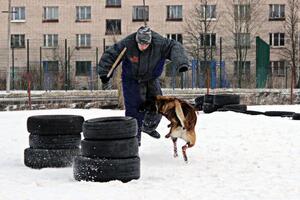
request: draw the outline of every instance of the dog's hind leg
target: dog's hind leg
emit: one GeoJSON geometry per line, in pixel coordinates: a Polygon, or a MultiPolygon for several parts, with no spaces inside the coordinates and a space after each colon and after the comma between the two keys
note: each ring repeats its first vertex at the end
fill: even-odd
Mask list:
{"type": "Polygon", "coordinates": [[[188,159],[186,153],[186,149],[191,147],[195,145],[191,145],[188,141],[188,143],[185,144],[187,145],[182,146],[182,150],[183,156],[185,162],[188,163],[188,159]]]}
{"type": "Polygon", "coordinates": [[[177,145],[176,141],[177,143],[177,138],[172,137],[173,144],[174,150],[174,155],[172,156],[177,157],[178,157],[177,149],[177,145]]]}

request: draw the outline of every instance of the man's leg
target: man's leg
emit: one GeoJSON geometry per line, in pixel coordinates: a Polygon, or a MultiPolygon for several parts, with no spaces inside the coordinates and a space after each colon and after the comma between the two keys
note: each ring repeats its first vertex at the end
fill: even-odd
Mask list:
{"type": "MultiPolygon", "coordinates": [[[[155,138],[160,138],[160,134],[156,131],[156,129],[158,126],[162,117],[162,115],[157,113],[146,112],[145,114],[143,123],[142,127],[142,131],[146,133],[155,138]]],[[[154,96],[161,95],[162,95],[161,86],[160,88],[159,80],[157,79],[149,81],[148,81],[147,85],[147,89],[146,93],[147,98],[150,98],[154,96]]]]}
{"type": "Polygon", "coordinates": [[[123,86],[123,90],[125,109],[125,116],[129,116],[134,118],[137,120],[138,128],[137,137],[139,142],[139,146],[141,143],[141,130],[142,124],[144,117],[144,113],[139,112],[139,107],[142,102],[142,100],[139,94],[139,86],[137,82],[138,81],[132,80],[128,81],[124,81],[122,82],[123,86]]]}

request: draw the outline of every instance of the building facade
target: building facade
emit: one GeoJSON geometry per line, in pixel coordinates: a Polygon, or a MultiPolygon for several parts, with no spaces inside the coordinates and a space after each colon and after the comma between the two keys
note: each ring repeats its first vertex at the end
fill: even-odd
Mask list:
{"type": "MultiPolygon", "coordinates": [[[[158,33],[181,42],[188,49],[191,60],[199,60],[196,71],[191,71],[185,74],[185,79],[201,76],[203,81],[195,81],[195,86],[188,82],[187,87],[205,87],[205,70],[200,70],[203,64],[214,59],[217,70],[225,62],[223,74],[228,81],[230,87],[255,87],[256,71],[256,51],[255,38],[258,36],[270,45],[270,66],[266,66],[269,71],[268,81],[272,81],[269,87],[285,88],[290,84],[289,62],[285,50],[290,40],[285,27],[289,9],[287,0],[256,0],[252,1],[234,0],[230,1],[224,0],[166,0],[162,1],[152,0],[146,0],[146,8],[144,9],[142,0],[11,0],[11,12],[9,21],[7,12],[2,12],[0,20],[2,25],[0,29],[0,76],[2,87],[5,81],[8,63],[8,53],[10,58],[11,89],[23,88],[25,75],[28,69],[36,89],[65,88],[66,84],[69,88],[80,89],[93,87],[98,88],[99,84],[96,72],[96,65],[104,50],[127,35],[136,31],[144,22],[144,17],[149,26],[158,33]],[[10,35],[11,44],[8,50],[8,35],[10,35]],[[193,14],[198,7],[198,15],[193,14]],[[237,46],[241,49],[238,56],[237,46]],[[197,41],[192,39],[195,35],[197,41]],[[239,24],[240,19],[244,22],[239,24]]],[[[8,11],[8,0],[0,2],[0,11],[8,11]]],[[[170,72],[166,71],[165,85],[170,85],[170,72]]]]}

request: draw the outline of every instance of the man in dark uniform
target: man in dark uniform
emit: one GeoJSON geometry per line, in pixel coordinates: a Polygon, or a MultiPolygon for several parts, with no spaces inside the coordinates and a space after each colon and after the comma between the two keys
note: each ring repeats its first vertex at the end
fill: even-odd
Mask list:
{"type": "Polygon", "coordinates": [[[182,46],[179,42],[165,38],[154,31],[151,31],[149,27],[140,27],[137,32],[128,36],[105,51],[102,56],[99,63],[98,73],[103,84],[107,84],[111,77],[106,77],[113,64],[122,50],[126,47],[127,50],[122,60],[122,82],[125,107],[125,115],[136,118],[138,123],[138,133],[139,145],[141,140],[141,131],[146,133],[155,138],[160,138],[160,134],[155,130],[157,127],[161,119],[161,115],[146,112],[140,112],[139,109],[140,105],[148,98],[158,95],[162,95],[161,87],[159,82],[159,78],[163,71],[163,67],[166,59],[171,60],[179,72],[183,72],[188,70],[188,59],[182,46]]]}

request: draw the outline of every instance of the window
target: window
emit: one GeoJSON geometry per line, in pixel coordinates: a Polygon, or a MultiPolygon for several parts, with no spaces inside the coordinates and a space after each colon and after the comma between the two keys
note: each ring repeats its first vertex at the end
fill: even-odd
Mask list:
{"type": "Polygon", "coordinates": [[[43,61],[43,65],[44,73],[57,73],[55,74],[59,73],[59,62],[57,61],[43,61]]]}
{"type": "Polygon", "coordinates": [[[91,61],[76,61],[76,70],[75,75],[78,76],[89,76],[91,71],[91,61]]]}
{"type": "Polygon", "coordinates": [[[172,39],[181,43],[183,43],[183,41],[182,34],[168,34],[166,35],[168,39],[172,39]]]}
{"type": "Polygon", "coordinates": [[[251,64],[250,61],[240,61],[238,62],[238,61],[234,61],[234,76],[238,76],[239,75],[239,71],[238,68],[240,67],[240,71],[242,76],[243,76],[247,79],[250,79],[250,68],[251,64]],[[240,62],[240,65],[239,67],[238,64],[240,62]]]}
{"type": "Polygon", "coordinates": [[[25,48],[25,34],[12,34],[11,37],[11,47],[14,48],[25,48]]]}
{"type": "Polygon", "coordinates": [[[270,45],[275,47],[284,46],[285,44],[285,34],[283,33],[270,33],[269,36],[269,43],[270,45]]]}
{"type": "Polygon", "coordinates": [[[236,33],[235,36],[235,48],[250,48],[250,33],[236,33]]]}
{"type": "Polygon", "coordinates": [[[286,67],[285,63],[287,63],[283,60],[279,61],[271,61],[270,64],[272,72],[273,77],[274,76],[281,77],[285,77],[286,75],[286,67]]]}
{"type": "Polygon", "coordinates": [[[121,0],[106,0],[106,7],[121,7],[121,0]]]}
{"type": "Polygon", "coordinates": [[[204,19],[216,19],[216,5],[201,5],[201,15],[203,16],[200,16],[204,19]]]}
{"type": "Polygon", "coordinates": [[[25,18],[25,7],[12,7],[12,11],[11,18],[12,21],[16,21],[23,20],[24,22],[25,18]]]}
{"type": "Polygon", "coordinates": [[[121,34],[121,19],[109,19],[111,20],[106,20],[106,34],[108,35],[112,35],[121,34]]]}
{"type": "Polygon", "coordinates": [[[167,6],[167,20],[174,21],[182,21],[182,5],[174,5],[170,6],[167,6]]]}
{"type": "Polygon", "coordinates": [[[269,19],[272,20],[284,20],[285,18],[285,5],[277,4],[270,4],[269,7],[269,19]]]}
{"type": "Polygon", "coordinates": [[[234,14],[235,20],[249,20],[251,18],[250,13],[250,5],[248,4],[242,4],[240,5],[234,5],[234,14]]]}
{"type": "Polygon", "coordinates": [[[149,6],[146,6],[144,10],[144,6],[133,6],[133,21],[144,21],[144,15],[147,22],[149,19],[149,6]]]}
{"type": "Polygon", "coordinates": [[[45,22],[58,22],[58,7],[44,7],[43,20],[45,22]]]}
{"type": "Polygon", "coordinates": [[[77,34],[76,37],[76,47],[79,48],[90,48],[91,46],[91,34],[77,34]]]}
{"type": "Polygon", "coordinates": [[[44,43],[43,44],[44,47],[57,47],[58,45],[58,34],[44,34],[43,39],[44,43]]]}
{"type": "Polygon", "coordinates": [[[89,6],[77,6],[76,9],[76,19],[77,23],[79,21],[90,21],[91,19],[91,7],[89,6]]]}
{"type": "Polygon", "coordinates": [[[200,34],[200,45],[201,47],[206,46],[210,46],[208,47],[212,46],[215,47],[216,45],[216,34],[212,33],[208,33],[210,34],[200,34]]]}

